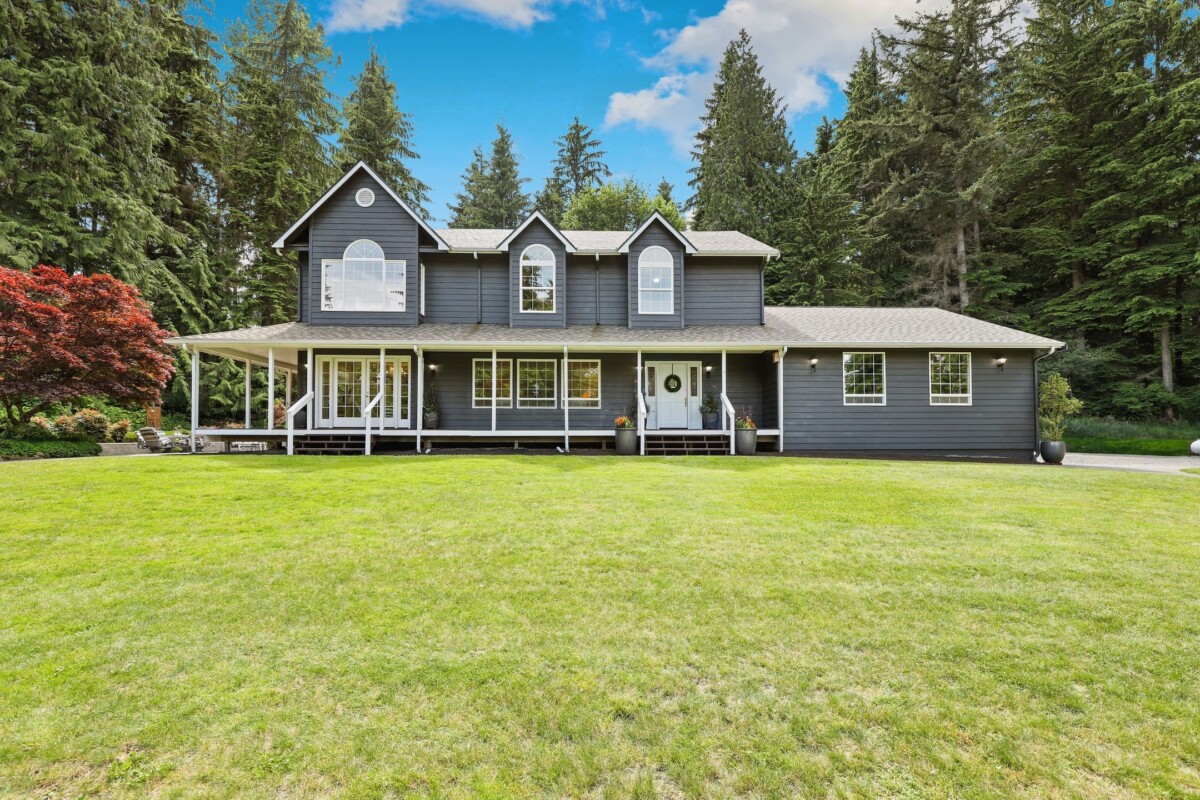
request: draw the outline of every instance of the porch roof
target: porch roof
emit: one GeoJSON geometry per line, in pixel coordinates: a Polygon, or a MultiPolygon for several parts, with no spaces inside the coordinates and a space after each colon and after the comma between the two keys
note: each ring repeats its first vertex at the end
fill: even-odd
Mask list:
{"type": "Polygon", "coordinates": [[[499,324],[428,323],[413,327],[390,326],[316,325],[298,322],[171,338],[169,343],[218,348],[274,347],[295,348],[323,346],[340,347],[421,346],[463,350],[498,347],[556,349],[566,345],[576,349],[599,350],[624,350],[660,348],[765,350],[777,347],[932,348],[978,348],[1039,349],[1063,346],[1061,342],[938,309],[914,308],[767,307],[763,325],[725,326],[690,326],[680,329],[631,328],[621,325],[574,325],[563,328],[522,328],[499,324]]]}

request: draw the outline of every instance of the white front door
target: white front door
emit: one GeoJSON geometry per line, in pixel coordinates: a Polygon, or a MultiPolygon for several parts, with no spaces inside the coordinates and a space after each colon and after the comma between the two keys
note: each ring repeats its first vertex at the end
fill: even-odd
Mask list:
{"type": "Polygon", "coordinates": [[[649,414],[648,426],[653,429],[697,429],[701,427],[700,412],[701,362],[665,362],[646,362],[647,403],[649,414]]]}
{"type": "MultiPolygon", "coordinates": [[[[379,357],[330,356],[318,358],[317,387],[318,427],[332,428],[343,427],[364,427],[366,420],[363,411],[379,391],[379,357]]],[[[384,427],[408,427],[409,369],[409,357],[391,357],[385,358],[384,399],[372,409],[371,418],[377,425],[381,418],[384,427]]]]}

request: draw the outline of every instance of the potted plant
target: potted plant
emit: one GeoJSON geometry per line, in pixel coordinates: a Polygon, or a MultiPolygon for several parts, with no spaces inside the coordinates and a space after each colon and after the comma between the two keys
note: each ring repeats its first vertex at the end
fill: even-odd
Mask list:
{"type": "Polygon", "coordinates": [[[700,406],[700,412],[702,416],[702,428],[711,430],[719,428],[719,408],[714,395],[710,390],[704,397],[700,406]]]}
{"type": "Polygon", "coordinates": [[[430,385],[426,390],[423,405],[423,429],[437,429],[440,421],[440,410],[433,383],[431,380],[430,385]]]}
{"type": "Polygon", "coordinates": [[[758,431],[757,426],[747,411],[737,416],[735,423],[735,452],[739,455],[752,455],[756,452],[758,431]]]}
{"type": "Polygon", "coordinates": [[[1064,425],[1066,418],[1079,412],[1083,406],[1083,402],[1072,396],[1069,382],[1061,374],[1051,373],[1042,381],[1039,392],[1038,413],[1040,422],[1041,438],[1039,449],[1042,460],[1048,464],[1062,464],[1066,454],[1066,445],[1064,439],[1064,425]]]}
{"type": "Polygon", "coordinates": [[[615,424],[616,451],[618,455],[636,455],[638,447],[637,431],[634,419],[626,414],[615,418],[615,424]]]}

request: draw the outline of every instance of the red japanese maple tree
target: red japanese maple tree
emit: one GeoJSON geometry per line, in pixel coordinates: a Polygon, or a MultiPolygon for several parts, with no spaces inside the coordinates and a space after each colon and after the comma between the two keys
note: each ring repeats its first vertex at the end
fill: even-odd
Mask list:
{"type": "Polygon", "coordinates": [[[165,340],[170,334],[158,326],[136,288],[107,275],[70,275],[56,267],[40,266],[29,272],[0,267],[0,403],[9,424],[23,423],[53,403],[70,401],[83,396],[100,396],[111,400],[156,403],[173,372],[173,359],[165,340]]]}

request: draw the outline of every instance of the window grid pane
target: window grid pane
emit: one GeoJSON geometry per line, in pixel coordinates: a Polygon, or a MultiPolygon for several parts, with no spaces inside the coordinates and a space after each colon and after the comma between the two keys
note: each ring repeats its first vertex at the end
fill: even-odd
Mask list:
{"type": "Polygon", "coordinates": [[[885,358],[883,353],[843,353],[844,401],[845,405],[885,405],[885,358]]]}
{"type": "Polygon", "coordinates": [[[405,310],[406,261],[385,261],[382,249],[375,243],[366,240],[353,243],[347,248],[343,259],[324,262],[322,273],[322,311],[374,311],[401,312],[405,310]]]}
{"type": "Polygon", "coordinates": [[[555,297],[556,263],[552,251],[544,245],[532,245],[523,252],[520,259],[520,311],[525,312],[553,313],[555,309],[555,297]]]}
{"type": "Polygon", "coordinates": [[[929,353],[930,381],[930,396],[932,404],[961,405],[969,405],[971,401],[971,355],[967,353],[929,353]]]}
{"type": "Polygon", "coordinates": [[[647,314],[670,314],[674,312],[673,282],[674,272],[673,256],[664,247],[652,246],[643,251],[638,257],[638,313],[647,314]]]}
{"type": "Polygon", "coordinates": [[[554,408],[557,404],[557,360],[519,360],[518,365],[518,408],[554,408]]]}
{"type": "Polygon", "coordinates": [[[600,384],[601,364],[600,360],[567,360],[567,399],[569,408],[599,408],[601,403],[600,398],[600,384]]]}
{"type": "MultiPolygon", "coordinates": [[[[491,359],[476,359],[473,363],[473,382],[474,386],[473,399],[473,408],[491,408],[492,379],[491,370],[492,363],[491,359]]],[[[512,408],[511,378],[512,361],[508,359],[499,359],[496,363],[496,408],[512,408]]]]}

